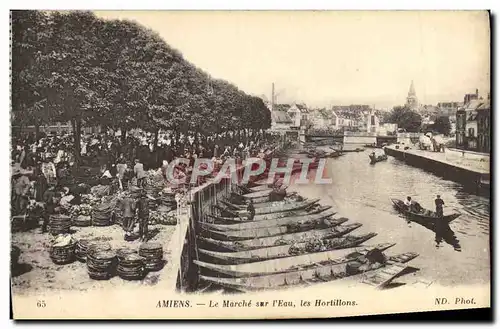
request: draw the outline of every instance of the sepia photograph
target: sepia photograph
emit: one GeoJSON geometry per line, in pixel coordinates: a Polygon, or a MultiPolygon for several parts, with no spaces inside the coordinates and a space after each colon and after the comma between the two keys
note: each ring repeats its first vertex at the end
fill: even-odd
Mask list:
{"type": "Polygon", "coordinates": [[[491,100],[490,13],[485,11],[171,11],[10,10],[10,282],[13,319],[215,319],[261,319],[326,318],[490,307],[491,272],[490,211],[491,100]]]}

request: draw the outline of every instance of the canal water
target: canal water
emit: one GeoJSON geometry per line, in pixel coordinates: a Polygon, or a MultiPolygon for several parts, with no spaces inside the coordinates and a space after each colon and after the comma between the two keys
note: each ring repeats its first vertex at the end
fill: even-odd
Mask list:
{"type": "Polygon", "coordinates": [[[395,242],[395,246],[388,250],[388,255],[415,251],[421,255],[410,263],[413,267],[421,268],[409,280],[433,282],[440,285],[487,284],[490,278],[489,221],[489,198],[468,193],[459,184],[445,180],[417,168],[412,167],[392,157],[385,161],[369,165],[369,150],[358,153],[348,153],[338,158],[329,159],[324,175],[332,179],[332,184],[323,184],[291,185],[288,191],[296,191],[307,198],[321,198],[321,204],[330,205],[338,212],[337,217],[348,217],[350,222],[358,222],[364,225],[352,234],[375,232],[379,234],[364,244],[368,245],[385,242],[395,242]],[[459,211],[462,215],[449,224],[454,237],[436,247],[436,233],[414,222],[410,223],[392,208],[391,198],[405,199],[408,195],[425,207],[434,211],[434,199],[438,193],[445,202],[444,214],[459,211]]]}

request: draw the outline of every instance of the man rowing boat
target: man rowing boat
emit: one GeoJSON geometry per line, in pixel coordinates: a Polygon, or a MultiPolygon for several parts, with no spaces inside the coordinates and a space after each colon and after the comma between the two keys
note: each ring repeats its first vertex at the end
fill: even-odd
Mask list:
{"type": "Polygon", "coordinates": [[[405,206],[406,206],[408,211],[415,213],[420,213],[423,209],[419,203],[413,200],[412,200],[410,196],[407,196],[407,198],[404,202],[405,206]]]}

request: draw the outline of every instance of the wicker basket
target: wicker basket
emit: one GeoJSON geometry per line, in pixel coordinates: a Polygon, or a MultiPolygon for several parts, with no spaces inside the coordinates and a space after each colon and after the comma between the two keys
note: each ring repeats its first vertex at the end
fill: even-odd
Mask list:
{"type": "Polygon", "coordinates": [[[116,271],[117,261],[116,255],[113,251],[109,250],[107,251],[95,251],[88,253],[87,258],[87,266],[88,274],[91,279],[98,280],[105,280],[109,279],[115,275],[116,271]]]}
{"type": "Polygon", "coordinates": [[[139,255],[145,258],[144,262],[146,270],[151,271],[157,271],[161,270],[164,264],[163,259],[163,250],[162,246],[158,243],[143,243],[139,249],[139,255]]]}
{"type": "Polygon", "coordinates": [[[119,262],[117,268],[117,273],[119,277],[125,280],[140,280],[144,278],[146,274],[145,268],[144,264],[145,260],[144,258],[136,254],[132,253],[133,254],[123,255],[119,258],[119,262]]]}
{"type": "Polygon", "coordinates": [[[73,225],[79,227],[87,227],[92,225],[92,221],[91,216],[86,216],[80,215],[73,219],[73,225]]]}
{"type": "Polygon", "coordinates": [[[49,217],[49,230],[51,234],[55,236],[61,234],[66,234],[70,232],[70,228],[72,224],[71,217],[64,215],[59,215],[53,215],[49,217]]]}
{"type": "Polygon", "coordinates": [[[52,259],[53,263],[60,265],[67,264],[71,263],[75,261],[75,248],[76,244],[77,243],[73,242],[65,246],[52,246],[50,249],[50,258],[52,259]]]}
{"type": "Polygon", "coordinates": [[[80,261],[81,262],[86,262],[86,259],[89,247],[92,243],[91,241],[84,239],[80,239],[76,244],[75,249],[75,253],[76,259],[80,261]]]}

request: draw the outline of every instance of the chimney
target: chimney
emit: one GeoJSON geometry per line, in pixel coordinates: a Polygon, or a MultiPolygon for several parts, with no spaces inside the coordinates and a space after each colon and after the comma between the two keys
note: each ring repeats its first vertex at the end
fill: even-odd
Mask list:
{"type": "Polygon", "coordinates": [[[476,90],[476,96],[478,96],[479,95],[478,90],[477,88],[476,90]]]}
{"type": "Polygon", "coordinates": [[[275,110],[274,109],[275,94],[274,89],[274,83],[272,83],[272,88],[271,103],[271,111],[275,110]]]}

